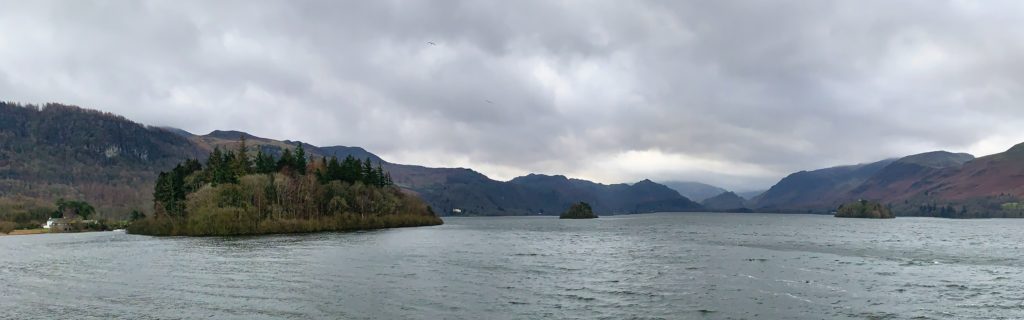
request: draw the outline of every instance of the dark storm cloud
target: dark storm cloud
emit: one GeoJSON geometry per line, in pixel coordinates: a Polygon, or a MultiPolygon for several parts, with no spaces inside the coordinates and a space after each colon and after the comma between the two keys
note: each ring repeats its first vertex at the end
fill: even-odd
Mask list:
{"type": "Polygon", "coordinates": [[[761,1],[502,1],[82,1],[48,2],[0,1],[0,87],[5,99],[35,103],[59,101],[123,114],[142,123],[175,126],[201,134],[216,129],[238,129],[269,137],[298,139],[321,145],[361,145],[394,161],[440,166],[469,166],[501,179],[529,172],[560,173],[612,183],[647,178],[662,180],[700,180],[733,188],[765,187],[789,172],[838,164],[862,162],[936,149],[992,154],[1024,139],[1021,102],[1022,10],[1017,2],[915,1],[761,1]]]}

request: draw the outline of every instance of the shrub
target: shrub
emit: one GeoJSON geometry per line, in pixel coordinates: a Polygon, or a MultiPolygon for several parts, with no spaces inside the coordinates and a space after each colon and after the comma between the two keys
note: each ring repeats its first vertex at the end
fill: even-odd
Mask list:
{"type": "Polygon", "coordinates": [[[0,221],[0,233],[5,234],[7,234],[16,229],[17,225],[16,223],[9,221],[0,221]]]}

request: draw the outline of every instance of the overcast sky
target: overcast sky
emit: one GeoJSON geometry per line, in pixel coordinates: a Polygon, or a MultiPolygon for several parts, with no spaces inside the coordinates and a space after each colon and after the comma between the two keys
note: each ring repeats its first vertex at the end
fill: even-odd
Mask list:
{"type": "Polygon", "coordinates": [[[117,113],[144,124],[173,126],[201,134],[217,129],[236,129],[271,138],[299,140],[318,145],[362,146],[392,162],[451,167],[470,167],[501,181],[530,172],[565,175],[610,183],[652,180],[697,180],[740,190],[765,188],[794,171],[870,161],[940,149],[984,155],[1003,151],[1024,138],[1024,1],[388,1],[0,1],[0,99],[29,103],[60,102],[117,113]]]}

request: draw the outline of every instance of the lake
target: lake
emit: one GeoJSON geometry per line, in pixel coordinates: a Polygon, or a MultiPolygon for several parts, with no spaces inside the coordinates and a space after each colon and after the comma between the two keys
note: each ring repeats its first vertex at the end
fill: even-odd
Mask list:
{"type": "Polygon", "coordinates": [[[0,237],[0,318],[21,319],[84,318],[163,319],[541,319],[569,319],[918,318],[1024,318],[1024,220],[953,220],[921,218],[886,220],[838,219],[826,216],[794,215],[681,213],[606,217],[594,220],[560,220],[549,217],[447,218],[443,226],[365,232],[219,238],[160,238],[111,232],[0,237]]]}

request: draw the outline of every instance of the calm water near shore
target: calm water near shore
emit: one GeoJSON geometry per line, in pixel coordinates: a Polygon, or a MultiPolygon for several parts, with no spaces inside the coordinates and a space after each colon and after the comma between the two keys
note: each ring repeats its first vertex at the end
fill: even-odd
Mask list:
{"type": "Polygon", "coordinates": [[[0,237],[0,319],[96,318],[149,319],[541,319],[583,319],[906,318],[1024,318],[1024,220],[955,220],[920,218],[885,220],[836,219],[828,216],[798,215],[680,213],[608,217],[592,220],[563,220],[547,217],[447,218],[443,226],[365,232],[221,238],[161,238],[108,232],[0,237]]]}

